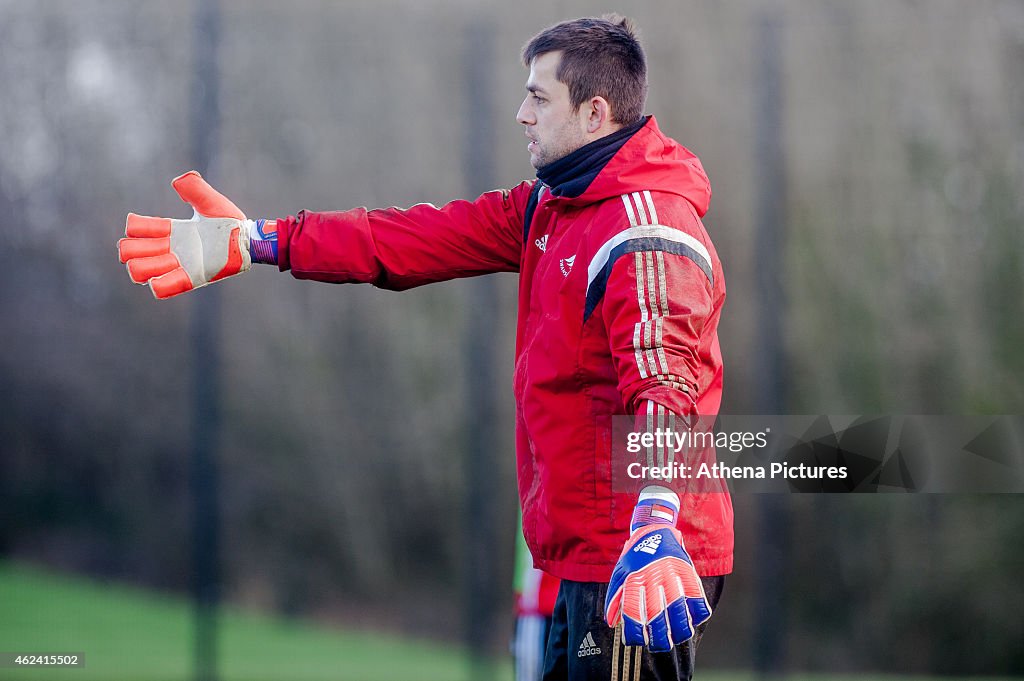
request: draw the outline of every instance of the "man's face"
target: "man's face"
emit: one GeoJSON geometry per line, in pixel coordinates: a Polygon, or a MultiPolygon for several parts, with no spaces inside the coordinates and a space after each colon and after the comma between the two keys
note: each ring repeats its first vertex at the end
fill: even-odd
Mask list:
{"type": "Polygon", "coordinates": [[[530,161],[534,168],[545,166],[569,154],[587,143],[585,123],[578,110],[574,110],[571,104],[568,86],[556,79],[556,73],[561,57],[561,52],[549,52],[536,57],[530,65],[530,73],[526,86],[528,93],[517,114],[517,121],[524,125],[529,142],[530,161]]]}

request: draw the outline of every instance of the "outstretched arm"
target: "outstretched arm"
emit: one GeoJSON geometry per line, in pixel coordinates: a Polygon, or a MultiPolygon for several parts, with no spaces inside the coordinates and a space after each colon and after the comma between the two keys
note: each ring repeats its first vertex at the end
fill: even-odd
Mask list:
{"type": "Polygon", "coordinates": [[[168,298],[247,271],[254,262],[278,265],[283,270],[291,270],[295,277],[337,283],[371,283],[380,287],[398,290],[449,279],[503,271],[518,271],[522,247],[522,215],[532,183],[525,182],[511,190],[487,192],[473,201],[454,201],[440,208],[422,203],[407,209],[356,210],[322,213],[303,211],[298,217],[279,220],[249,220],[232,202],[212,188],[196,171],[190,171],[171,182],[180,197],[194,208],[193,218],[185,220],[128,215],[125,237],[118,244],[120,258],[135,283],[148,284],[157,298],[168,298]]]}
{"type": "Polygon", "coordinates": [[[495,272],[518,271],[522,249],[522,217],[531,183],[523,183],[510,190],[489,191],[472,201],[457,200],[440,207],[424,203],[406,209],[392,208],[369,210],[362,208],[340,212],[302,212],[296,217],[278,221],[279,265],[282,270],[290,270],[296,278],[339,283],[370,283],[382,288],[401,290],[429,283],[495,272]]]}

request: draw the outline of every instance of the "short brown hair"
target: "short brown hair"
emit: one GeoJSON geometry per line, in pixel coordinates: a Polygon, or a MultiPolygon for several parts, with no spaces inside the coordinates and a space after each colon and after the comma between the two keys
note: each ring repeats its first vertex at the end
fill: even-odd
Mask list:
{"type": "Polygon", "coordinates": [[[613,14],[561,22],[540,32],[525,45],[522,52],[523,63],[528,67],[537,56],[561,50],[562,56],[556,74],[557,79],[568,86],[572,106],[576,109],[585,101],[595,96],[601,96],[609,102],[613,122],[628,125],[639,121],[643,114],[647,91],[646,60],[633,23],[630,19],[613,14]]]}

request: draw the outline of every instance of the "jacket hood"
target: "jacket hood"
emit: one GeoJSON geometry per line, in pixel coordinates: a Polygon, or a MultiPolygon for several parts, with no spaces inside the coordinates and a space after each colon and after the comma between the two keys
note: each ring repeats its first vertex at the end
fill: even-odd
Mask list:
{"type": "Polygon", "coordinates": [[[570,198],[564,197],[558,199],[570,205],[585,205],[628,193],[645,190],[665,192],[679,195],[692,204],[700,217],[704,216],[709,208],[711,195],[710,182],[699,159],[691,151],[662,133],[653,116],[649,116],[645,125],[628,140],[600,171],[587,188],[578,196],[570,198]]]}

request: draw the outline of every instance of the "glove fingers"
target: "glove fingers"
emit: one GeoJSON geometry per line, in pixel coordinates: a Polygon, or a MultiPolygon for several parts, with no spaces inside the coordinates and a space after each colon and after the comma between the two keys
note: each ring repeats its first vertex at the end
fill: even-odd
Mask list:
{"type": "Polygon", "coordinates": [[[168,237],[171,232],[171,219],[164,218],[145,216],[129,213],[126,220],[126,226],[125,233],[127,237],[150,238],[168,237]]]}
{"type": "Polygon", "coordinates": [[[230,217],[242,220],[247,219],[243,212],[230,200],[218,192],[202,178],[200,174],[194,170],[186,173],[174,179],[171,184],[181,198],[188,203],[201,215],[209,217],[230,217]]]}
{"type": "Polygon", "coordinates": [[[668,605],[664,588],[656,587],[646,592],[648,596],[647,613],[649,633],[649,647],[652,652],[662,652],[670,650],[672,646],[672,642],[669,637],[669,624],[667,618],[667,611],[668,605]]]}
{"type": "Polygon", "coordinates": [[[145,283],[151,279],[165,274],[179,267],[180,263],[175,255],[171,253],[166,253],[161,255],[131,259],[126,264],[131,279],[136,283],[145,283]]]}
{"type": "Polygon", "coordinates": [[[661,611],[656,618],[651,620],[648,627],[650,632],[648,649],[652,652],[665,652],[671,650],[672,646],[672,641],[669,636],[669,625],[667,619],[667,611],[661,611]]]}
{"type": "Polygon", "coordinates": [[[690,615],[686,605],[682,599],[671,603],[667,609],[667,616],[671,631],[671,637],[673,642],[677,644],[688,640],[693,636],[694,630],[690,620],[690,615]]]}
{"type": "Polygon", "coordinates": [[[693,626],[696,627],[709,619],[712,613],[701,581],[695,570],[691,568],[680,573],[687,608],[690,613],[693,626]]]}
{"type": "Polygon", "coordinates": [[[151,290],[156,298],[161,299],[165,299],[192,290],[194,287],[192,282],[185,270],[178,266],[177,268],[161,276],[153,278],[148,282],[151,290]]]}
{"type": "Polygon", "coordinates": [[[712,612],[706,599],[702,597],[700,598],[686,598],[686,607],[691,616],[693,626],[698,626],[710,619],[712,612]]]}
{"type": "Polygon", "coordinates": [[[605,606],[605,617],[607,624],[611,627],[617,626],[621,617],[621,609],[622,587],[613,592],[609,591],[605,606]]]}
{"type": "Polygon", "coordinates": [[[118,241],[118,247],[120,262],[125,263],[132,259],[150,257],[164,254],[170,252],[170,240],[168,236],[163,238],[123,238],[118,241]]]}
{"type": "Polygon", "coordinates": [[[634,646],[646,646],[648,642],[646,627],[632,618],[624,615],[622,619],[623,625],[622,631],[623,641],[625,645],[634,646]]]}
{"type": "Polygon", "coordinates": [[[646,646],[648,642],[646,598],[645,590],[641,585],[631,585],[628,581],[623,588],[622,604],[623,638],[626,645],[639,646],[646,646]]]}

